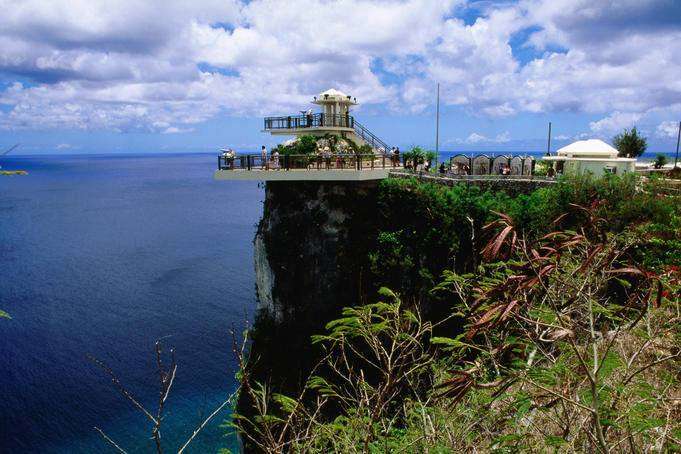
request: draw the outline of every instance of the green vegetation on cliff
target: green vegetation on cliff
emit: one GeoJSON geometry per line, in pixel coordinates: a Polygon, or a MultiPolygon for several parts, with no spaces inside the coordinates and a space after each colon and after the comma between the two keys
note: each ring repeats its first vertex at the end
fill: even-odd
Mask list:
{"type": "Polygon", "coordinates": [[[497,217],[496,213],[505,213],[513,220],[515,231],[529,238],[535,238],[555,228],[554,220],[565,213],[559,224],[566,227],[575,227],[585,220],[583,215],[570,209],[572,205],[594,206],[596,215],[608,219],[608,229],[616,233],[643,222],[647,225],[642,231],[655,237],[654,241],[672,254],[669,259],[681,257],[678,241],[670,233],[680,227],[675,205],[668,199],[658,195],[656,188],[652,185],[644,191],[637,191],[637,181],[634,176],[619,177],[610,175],[600,179],[590,177],[566,178],[551,186],[538,189],[530,193],[511,197],[504,192],[488,192],[474,186],[458,185],[451,187],[416,180],[390,179],[381,182],[378,193],[378,218],[376,222],[375,247],[369,254],[375,289],[385,286],[399,292],[404,298],[425,297],[444,271],[451,269],[461,273],[473,271],[478,265],[480,251],[485,242],[483,226],[497,217]]]}
{"type": "Polygon", "coordinates": [[[246,368],[242,373],[241,412],[233,421],[251,450],[269,452],[403,452],[502,451],[612,452],[675,451],[681,449],[681,427],[679,415],[681,336],[679,264],[681,260],[681,206],[678,198],[660,195],[654,183],[644,187],[633,177],[582,178],[566,180],[515,198],[462,185],[447,187],[410,180],[386,180],[378,186],[373,214],[353,218],[349,231],[366,235],[346,265],[348,276],[365,273],[359,286],[346,294],[347,307],[322,329],[307,328],[314,361],[298,372],[298,387],[282,386],[277,376],[262,377],[246,368]],[[361,291],[359,301],[347,296],[361,291]]]}

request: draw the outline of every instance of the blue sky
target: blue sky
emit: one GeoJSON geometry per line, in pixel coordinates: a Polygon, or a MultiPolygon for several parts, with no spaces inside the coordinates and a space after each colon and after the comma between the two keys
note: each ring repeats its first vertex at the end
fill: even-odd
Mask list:
{"type": "Polygon", "coordinates": [[[622,129],[637,126],[649,139],[650,151],[674,151],[681,104],[681,0],[521,0],[517,1],[415,0],[354,0],[291,2],[280,0],[133,1],[67,0],[0,0],[0,71],[0,148],[21,142],[16,154],[213,151],[225,145],[247,152],[280,139],[261,133],[263,115],[288,115],[309,107],[310,98],[332,86],[358,98],[357,118],[386,141],[404,148],[414,145],[434,147],[435,86],[441,83],[441,150],[539,151],[545,147],[548,121],[553,122],[553,142],[556,147],[578,139],[595,137],[609,140],[622,129]]]}

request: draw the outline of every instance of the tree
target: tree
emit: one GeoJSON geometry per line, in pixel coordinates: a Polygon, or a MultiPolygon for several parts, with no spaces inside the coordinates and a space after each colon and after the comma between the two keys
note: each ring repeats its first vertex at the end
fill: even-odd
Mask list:
{"type": "Polygon", "coordinates": [[[413,168],[416,169],[418,165],[423,164],[426,158],[426,153],[421,147],[415,146],[410,150],[404,153],[404,158],[405,162],[411,161],[413,168]]]}
{"type": "Polygon", "coordinates": [[[617,135],[613,138],[613,144],[618,151],[620,157],[637,157],[643,154],[647,148],[647,139],[639,134],[635,126],[630,130],[626,129],[621,133],[617,135]]]}
{"type": "Polygon", "coordinates": [[[654,166],[656,169],[660,169],[666,165],[668,161],[666,155],[659,153],[656,155],[656,159],[654,163],[654,166]]]}
{"type": "Polygon", "coordinates": [[[431,167],[433,163],[433,161],[435,161],[437,157],[437,154],[433,151],[426,151],[425,154],[425,160],[428,164],[429,167],[431,167]]]}

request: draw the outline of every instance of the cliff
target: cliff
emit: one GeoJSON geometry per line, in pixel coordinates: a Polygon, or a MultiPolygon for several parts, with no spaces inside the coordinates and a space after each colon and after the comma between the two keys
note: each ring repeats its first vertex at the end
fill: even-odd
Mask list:
{"type": "Polygon", "coordinates": [[[254,242],[256,278],[256,288],[259,304],[259,312],[278,323],[300,323],[306,321],[313,323],[321,316],[358,301],[362,272],[361,262],[371,235],[376,202],[376,182],[356,183],[312,183],[268,182],[266,189],[264,212],[254,242]]]}
{"type": "MultiPolygon", "coordinates": [[[[361,295],[366,294],[364,277],[367,273],[367,251],[375,230],[377,182],[347,183],[267,182],[263,216],[254,239],[254,256],[258,305],[256,320],[251,335],[248,372],[252,380],[267,384],[279,392],[296,394],[319,356],[309,337],[322,332],[326,323],[339,315],[342,307],[361,304],[361,295]]],[[[245,395],[241,395],[237,410],[242,414],[249,415],[253,408],[245,395]]]]}
{"type": "MultiPolygon", "coordinates": [[[[399,294],[405,305],[417,305],[425,318],[440,320],[447,315],[452,303],[443,304],[442,297],[431,290],[440,282],[444,271],[470,272],[476,268],[478,253],[483,236],[482,226],[489,222],[492,210],[504,211],[512,199],[503,191],[493,193],[471,185],[450,186],[411,179],[392,178],[379,182],[267,182],[263,215],[254,240],[256,291],[259,303],[256,320],[252,331],[248,371],[250,381],[266,384],[270,391],[296,396],[321,356],[317,346],[310,342],[311,335],[323,333],[327,322],[340,318],[342,308],[375,302],[378,288],[385,286],[399,294]]],[[[452,320],[439,326],[443,336],[460,331],[461,320],[452,320]]],[[[237,410],[241,415],[250,416],[254,404],[242,393],[237,410]]]]}

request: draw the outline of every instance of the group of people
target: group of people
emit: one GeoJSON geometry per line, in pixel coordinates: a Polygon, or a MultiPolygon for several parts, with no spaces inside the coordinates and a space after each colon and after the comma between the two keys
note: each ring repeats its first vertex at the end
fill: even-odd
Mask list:
{"type": "Polygon", "coordinates": [[[394,168],[400,164],[400,152],[399,147],[391,147],[390,152],[389,150],[388,156],[394,168]]]}
{"type": "Polygon", "coordinates": [[[226,167],[229,169],[233,169],[234,167],[234,163],[236,155],[236,153],[232,148],[228,148],[226,149],[221,149],[222,154],[221,155],[224,159],[226,167]]]}
{"type": "Polygon", "coordinates": [[[261,148],[261,169],[265,170],[269,170],[271,168],[278,170],[280,168],[279,161],[280,156],[278,150],[275,148],[268,160],[268,151],[264,144],[261,148]]]}
{"type": "MultiPolygon", "coordinates": [[[[264,144],[260,151],[261,160],[260,165],[261,170],[280,169],[280,155],[277,148],[273,149],[271,156],[264,144]]],[[[330,168],[332,158],[336,156],[336,167],[342,168],[342,164],[343,153],[336,154],[332,152],[331,148],[328,146],[318,146],[317,153],[318,168],[322,163],[330,168]]],[[[224,160],[227,169],[233,169],[235,164],[236,152],[231,148],[221,149],[221,155],[224,160]]],[[[400,166],[400,152],[399,147],[392,147],[386,154],[385,150],[380,150],[381,153],[389,159],[393,167],[400,166]]]]}

